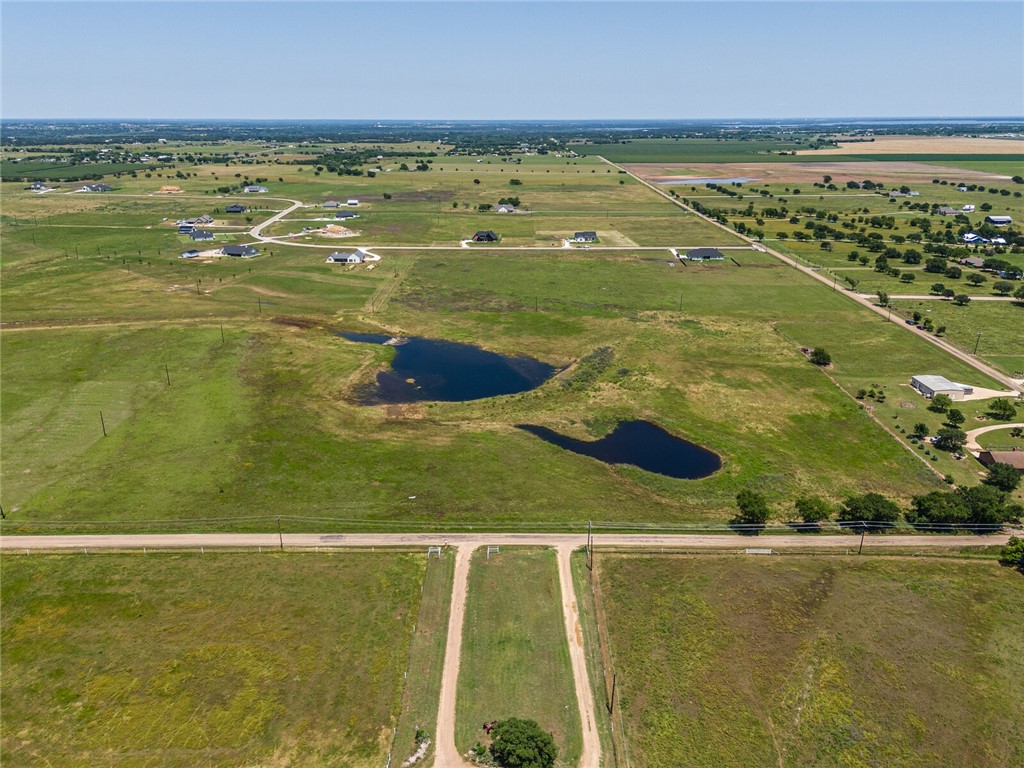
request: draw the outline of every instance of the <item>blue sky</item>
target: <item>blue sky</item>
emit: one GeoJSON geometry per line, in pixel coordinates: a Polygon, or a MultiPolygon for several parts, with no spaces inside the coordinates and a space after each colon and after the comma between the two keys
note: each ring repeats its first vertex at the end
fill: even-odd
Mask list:
{"type": "Polygon", "coordinates": [[[294,0],[255,2],[12,2],[2,0],[2,114],[5,119],[27,118],[506,119],[685,119],[815,117],[1024,116],[1024,2],[1006,2],[600,2],[301,2],[294,0]]]}

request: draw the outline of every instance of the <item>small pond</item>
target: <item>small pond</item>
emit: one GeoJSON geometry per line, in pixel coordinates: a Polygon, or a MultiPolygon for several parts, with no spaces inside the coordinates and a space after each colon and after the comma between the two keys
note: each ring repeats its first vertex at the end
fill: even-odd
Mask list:
{"type": "Polygon", "coordinates": [[[650,472],[681,479],[698,479],[706,477],[720,469],[721,463],[719,456],[699,446],[674,436],[660,427],[648,421],[633,420],[620,422],[612,432],[597,441],[581,441],[563,435],[541,426],[521,424],[517,427],[561,448],[611,464],[629,464],[650,472]]]}
{"type": "Polygon", "coordinates": [[[467,401],[528,391],[536,388],[549,379],[557,371],[554,367],[529,357],[508,357],[467,344],[417,337],[397,339],[385,334],[369,334],[338,332],[341,337],[354,342],[394,346],[395,354],[390,370],[378,372],[375,387],[358,397],[363,404],[391,404],[424,401],[467,401]]]}

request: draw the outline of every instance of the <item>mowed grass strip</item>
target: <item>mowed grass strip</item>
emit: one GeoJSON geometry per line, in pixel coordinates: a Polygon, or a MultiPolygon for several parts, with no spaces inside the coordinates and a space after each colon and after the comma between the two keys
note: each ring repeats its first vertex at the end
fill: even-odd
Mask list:
{"type": "Polygon", "coordinates": [[[3,711],[0,733],[5,766],[211,766],[266,765],[293,766],[383,766],[398,708],[411,630],[418,610],[425,559],[413,554],[182,554],[126,555],[5,556],[0,567],[4,588],[2,625],[3,711]]]}
{"type": "Polygon", "coordinates": [[[597,556],[613,667],[617,673],[631,766],[1001,766],[1024,765],[1024,638],[1018,629],[1024,622],[1024,581],[1019,573],[990,562],[826,557],[741,558],[733,556],[597,556]]]}
{"type": "Polygon", "coordinates": [[[400,765],[419,750],[416,740],[417,728],[422,729],[431,743],[423,758],[430,760],[436,748],[436,728],[441,682],[443,671],[455,561],[454,552],[447,551],[440,557],[429,557],[426,564],[421,600],[408,656],[408,674],[403,695],[401,711],[396,728],[392,758],[392,765],[400,765]]]}
{"type": "Polygon", "coordinates": [[[536,720],[544,730],[552,733],[559,750],[558,766],[576,766],[581,750],[581,729],[564,626],[554,549],[507,549],[488,558],[484,548],[474,554],[470,573],[462,645],[456,709],[456,744],[462,753],[486,738],[481,728],[484,722],[514,717],[536,720]]]}

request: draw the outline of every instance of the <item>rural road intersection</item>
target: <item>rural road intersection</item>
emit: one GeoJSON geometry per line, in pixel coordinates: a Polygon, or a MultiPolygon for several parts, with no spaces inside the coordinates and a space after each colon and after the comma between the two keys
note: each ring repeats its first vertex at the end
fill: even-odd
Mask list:
{"type": "MultiPolygon", "coordinates": [[[[141,549],[260,548],[274,549],[365,548],[452,546],[457,550],[438,715],[435,766],[439,768],[467,768],[468,764],[458,751],[454,735],[457,687],[470,562],[474,550],[487,545],[528,545],[556,548],[563,615],[583,736],[580,768],[600,768],[601,747],[596,725],[596,709],[586,664],[578,606],[572,582],[570,554],[587,543],[583,534],[558,534],[462,533],[442,534],[420,533],[394,534],[205,533],[201,534],[127,534],[0,536],[0,552],[105,551],[137,551],[141,549]]],[[[763,548],[852,550],[859,538],[851,535],[767,535],[763,536],[658,534],[597,534],[593,536],[594,547],[633,548],[667,548],[744,550],[755,543],[763,548]]],[[[955,548],[982,544],[1001,545],[1009,539],[1007,533],[982,537],[966,535],[894,535],[869,538],[871,548],[955,548]]]]}

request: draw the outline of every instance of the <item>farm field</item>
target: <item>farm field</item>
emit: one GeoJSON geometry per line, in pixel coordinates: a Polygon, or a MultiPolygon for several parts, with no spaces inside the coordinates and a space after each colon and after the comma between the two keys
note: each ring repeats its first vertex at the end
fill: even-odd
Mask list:
{"type": "Polygon", "coordinates": [[[557,765],[567,768],[577,765],[581,748],[581,729],[562,614],[554,550],[510,549],[487,557],[485,549],[475,551],[470,572],[461,653],[456,712],[456,744],[463,755],[478,742],[487,742],[481,724],[511,717],[536,720],[543,730],[552,733],[559,751],[557,765]]]}
{"type": "Polygon", "coordinates": [[[784,557],[765,558],[598,555],[602,621],[607,627],[610,660],[618,676],[620,714],[625,728],[625,749],[632,765],[815,766],[886,764],[890,766],[1008,766],[1023,762],[1021,637],[1014,627],[1023,621],[1020,574],[989,561],[911,560],[904,558],[784,557]]]}
{"type": "Polygon", "coordinates": [[[2,656],[4,672],[2,739],[5,765],[128,766],[227,766],[257,764],[378,766],[385,762],[400,702],[412,628],[417,622],[425,563],[423,555],[397,554],[134,554],[5,556],[1,565],[3,581],[2,656]]]}

